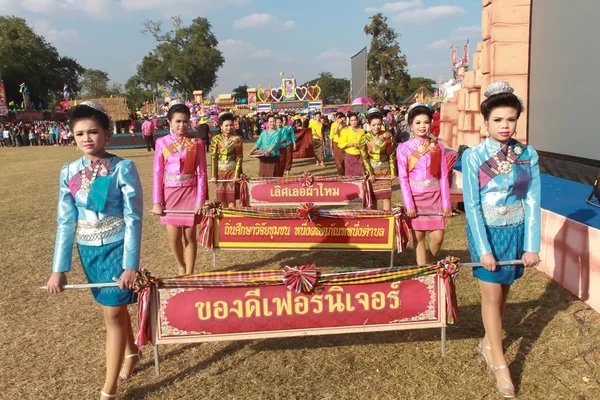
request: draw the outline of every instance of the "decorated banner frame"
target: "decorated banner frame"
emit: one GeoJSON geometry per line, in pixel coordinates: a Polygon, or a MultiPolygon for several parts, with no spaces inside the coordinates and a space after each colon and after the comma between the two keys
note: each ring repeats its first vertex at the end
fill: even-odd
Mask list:
{"type": "MultiPolygon", "coordinates": [[[[442,358],[446,356],[446,328],[448,323],[453,324],[457,317],[457,309],[454,280],[459,270],[457,258],[448,257],[435,265],[411,267],[395,267],[367,270],[322,272],[318,275],[314,265],[291,268],[287,266],[279,279],[275,270],[207,273],[159,280],[150,277],[151,284],[137,284],[140,295],[138,315],[141,330],[135,343],[142,345],[149,341],[154,345],[156,375],[160,374],[159,345],[292,337],[421,329],[441,328],[440,342],[442,358]],[[170,326],[171,322],[166,319],[166,311],[170,300],[179,295],[205,296],[210,299],[213,295],[203,293],[209,290],[226,291],[235,289],[244,291],[248,290],[247,294],[257,295],[261,288],[279,288],[284,292],[287,286],[287,297],[291,298],[293,291],[298,296],[313,295],[317,289],[329,288],[329,292],[343,292],[343,288],[351,288],[373,292],[381,286],[389,284],[391,288],[401,288],[401,283],[422,283],[430,296],[421,300],[427,303],[420,305],[423,310],[404,318],[369,324],[368,316],[364,322],[338,326],[335,321],[324,327],[287,328],[239,332],[216,333],[180,330],[170,326]],[[324,279],[330,283],[317,284],[317,276],[324,279]]],[[[401,307],[403,299],[392,300],[391,292],[387,294],[390,303],[396,302],[396,308],[401,307]]],[[[200,310],[198,299],[191,296],[189,300],[200,310]]],[[[178,305],[172,307],[172,312],[186,309],[178,305]]],[[[237,329],[237,324],[230,324],[225,329],[237,329]]],[[[411,299],[412,292],[404,295],[411,299]]],[[[148,276],[147,271],[142,271],[142,275],[148,276]]],[[[401,292],[395,290],[397,297],[401,292]]]]}
{"type": "MultiPolygon", "coordinates": [[[[361,270],[317,271],[314,264],[297,267],[285,267],[281,270],[266,270],[209,272],[162,279],[152,277],[147,270],[137,271],[134,287],[138,295],[138,312],[139,332],[135,341],[139,347],[151,342],[154,346],[156,375],[160,373],[159,344],[211,342],[225,340],[245,340],[278,337],[286,337],[434,328],[441,327],[441,353],[444,358],[446,354],[446,326],[458,320],[458,309],[455,282],[461,268],[481,267],[481,263],[469,263],[461,264],[459,259],[449,256],[433,265],[406,267],[395,267],[361,270]],[[318,295],[326,287],[332,292],[343,292],[343,287],[374,288],[378,285],[389,284],[392,289],[400,289],[387,294],[389,309],[400,309],[402,300],[401,282],[425,281],[429,295],[429,300],[425,311],[413,316],[396,318],[383,324],[378,322],[368,325],[369,317],[362,323],[340,324],[332,323],[326,327],[312,327],[310,323],[300,328],[286,326],[282,329],[265,328],[256,330],[238,329],[238,324],[228,324],[221,333],[214,335],[210,332],[190,332],[175,328],[164,334],[158,330],[163,326],[161,311],[166,311],[166,302],[179,293],[192,289],[197,294],[212,289],[249,291],[243,296],[259,296],[262,288],[282,288],[290,300],[293,293],[303,295],[318,295]],[[167,290],[166,301],[161,303],[160,290],[167,290]],[[240,332],[226,332],[233,329],[240,332]]],[[[120,286],[118,282],[63,285],[62,289],[82,289],[120,286]]],[[[385,293],[375,293],[371,290],[373,301],[378,297],[378,308],[373,303],[373,310],[385,309],[385,293]]],[[[336,294],[335,305],[329,299],[329,311],[344,311],[343,305],[339,310],[340,295],[336,294]]],[[[238,308],[237,317],[259,316],[255,309],[246,307],[246,315],[238,308]]],[[[355,295],[364,310],[369,312],[368,297],[355,295]]],[[[522,259],[497,262],[497,265],[522,265],[522,259]]],[[[198,319],[206,320],[206,313],[201,317],[201,304],[196,301],[193,307],[198,308],[198,319]]],[[[406,297],[411,300],[414,294],[411,290],[406,297]]],[[[421,310],[414,308],[408,312],[414,314],[421,310]]],[[[174,311],[186,310],[176,305],[174,311]]],[[[287,314],[291,316],[289,304],[287,314]]],[[[184,321],[190,320],[186,314],[184,321]]],[[[39,289],[47,290],[46,285],[39,289]]]]}
{"type": "Polygon", "coordinates": [[[276,250],[305,251],[309,250],[328,251],[377,251],[390,252],[390,267],[393,267],[394,251],[402,252],[410,239],[409,228],[403,216],[403,207],[397,206],[391,211],[367,210],[321,210],[311,203],[302,204],[296,208],[223,208],[219,202],[207,202],[203,209],[198,242],[201,246],[213,250],[213,268],[217,267],[217,258],[215,249],[232,250],[276,250]],[[322,241],[300,240],[289,240],[293,237],[308,236],[318,237],[322,241]],[[353,235],[365,237],[362,241],[353,239],[353,235]],[[330,235],[337,235],[338,239],[328,240],[330,235]],[[224,240],[227,235],[239,240],[224,240]],[[258,239],[260,235],[269,239],[262,241],[258,239]],[[257,226],[238,226],[245,223],[257,226]],[[282,220],[289,220],[287,226],[282,220]],[[364,219],[366,226],[360,226],[364,219]],[[316,222],[318,220],[329,226],[316,222]]]}
{"type": "Polygon", "coordinates": [[[364,208],[369,208],[373,202],[372,188],[367,176],[346,177],[332,176],[315,177],[308,171],[298,177],[280,178],[249,178],[242,175],[240,186],[241,204],[247,206],[271,207],[276,206],[296,206],[303,203],[311,203],[317,206],[361,204],[364,208]]]}

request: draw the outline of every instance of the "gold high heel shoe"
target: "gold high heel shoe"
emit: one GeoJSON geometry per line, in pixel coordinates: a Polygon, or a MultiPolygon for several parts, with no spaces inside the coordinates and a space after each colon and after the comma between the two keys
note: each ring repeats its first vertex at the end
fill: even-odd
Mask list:
{"type": "Polygon", "coordinates": [[[142,354],[141,349],[140,350],[139,348],[137,353],[129,354],[124,357],[125,359],[138,358],[138,361],[134,366],[131,372],[131,375],[127,375],[123,370],[124,366],[122,368],[119,374],[119,377],[124,381],[128,380],[134,374],[135,370],[135,368],[139,362],[142,358],[142,354]]]}
{"type": "MultiPolygon", "coordinates": [[[[515,389],[514,385],[511,380],[501,376],[501,378],[509,384],[510,385],[499,386],[497,385],[496,387],[500,395],[504,398],[514,398],[515,396],[515,389]],[[507,393],[502,390],[507,390],[505,389],[512,391],[512,394],[507,393]]],[[[494,375],[495,376],[497,376],[497,372],[500,370],[508,369],[508,365],[503,365],[499,366],[490,366],[490,369],[494,375]]]]}

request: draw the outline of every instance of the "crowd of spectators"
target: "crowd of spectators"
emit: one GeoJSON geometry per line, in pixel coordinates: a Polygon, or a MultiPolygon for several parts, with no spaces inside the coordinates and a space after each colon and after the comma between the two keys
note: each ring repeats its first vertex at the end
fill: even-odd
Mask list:
{"type": "Polygon", "coordinates": [[[73,135],[66,123],[54,121],[37,121],[33,122],[11,122],[0,124],[0,147],[14,147],[37,146],[69,146],[74,145],[74,140],[73,135]]]}

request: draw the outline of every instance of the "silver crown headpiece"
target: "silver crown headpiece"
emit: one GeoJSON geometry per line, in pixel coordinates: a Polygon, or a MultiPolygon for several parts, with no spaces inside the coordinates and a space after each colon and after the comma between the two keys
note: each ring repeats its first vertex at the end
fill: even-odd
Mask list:
{"type": "Polygon", "coordinates": [[[178,99],[171,101],[169,104],[169,109],[177,105],[185,105],[185,103],[184,101],[180,99],[178,99]]]}
{"type": "Polygon", "coordinates": [[[82,102],[78,105],[87,106],[96,110],[103,113],[108,116],[108,114],[105,108],[99,103],[91,101],[86,101],[82,102]]]}
{"type": "Polygon", "coordinates": [[[427,105],[422,103],[421,103],[418,102],[411,105],[406,112],[405,117],[405,121],[408,122],[408,117],[411,110],[419,106],[422,106],[427,107],[427,105]]]}
{"type": "MultiPolygon", "coordinates": [[[[507,81],[501,81],[495,82],[490,84],[484,94],[484,96],[488,98],[494,95],[505,93],[514,94],[514,90],[507,81]]],[[[520,102],[523,108],[524,106],[523,100],[519,96],[515,95],[520,102]]]]}
{"type": "Polygon", "coordinates": [[[114,122],[111,117],[107,112],[103,105],[97,102],[91,101],[84,101],[78,104],[78,106],[86,106],[94,109],[104,114],[108,117],[109,123],[107,142],[111,140],[110,139],[115,129],[115,125],[114,122]]]}
{"type": "Polygon", "coordinates": [[[373,107],[368,110],[366,115],[369,117],[377,114],[382,116],[383,115],[381,110],[379,108],[373,107]]]}

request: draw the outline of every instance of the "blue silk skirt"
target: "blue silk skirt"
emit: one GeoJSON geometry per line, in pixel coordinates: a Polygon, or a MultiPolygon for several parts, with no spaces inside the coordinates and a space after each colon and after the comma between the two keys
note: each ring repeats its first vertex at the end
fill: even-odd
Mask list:
{"type": "MultiPolygon", "coordinates": [[[[524,223],[504,226],[486,226],[487,239],[491,247],[493,253],[497,261],[501,261],[520,260],[523,255],[524,239],[524,223]]],[[[498,266],[494,272],[489,271],[482,267],[473,268],[473,276],[481,281],[500,284],[513,284],[515,280],[523,276],[524,268],[522,264],[516,265],[498,266]]],[[[477,250],[476,242],[470,228],[467,223],[467,230],[468,248],[471,255],[472,262],[480,262],[480,255],[477,250]]]]}
{"type": "MultiPolygon", "coordinates": [[[[79,255],[88,283],[107,283],[114,282],[113,278],[119,279],[123,271],[124,240],[99,246],[89,246],[78,244],[78,249],[79,255]]],[[[109,287],[107,288],[92,288],[91,291],[96,301],[104,306],[118,306],[136,303],[137,299],[137,294],[132,290],[115,287],[109,287]]]]}

